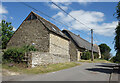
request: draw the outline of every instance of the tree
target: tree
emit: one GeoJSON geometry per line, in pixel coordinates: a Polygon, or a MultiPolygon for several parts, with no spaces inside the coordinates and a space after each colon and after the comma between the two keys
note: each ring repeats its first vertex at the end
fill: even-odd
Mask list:
{"type": "Polygon", "coordinates": [[[120,62],[120,25],[119,23],[115,30],[115,39],[114,37],[115,44],[116,56],[116,62],[120,62]]]}
{"type": "Polygon", "coordinates": [[[88,60],[91,58],[91,53],[88,51],[86,51],[82,53],[81,59],[88,60]]]}
{"type": "Polygon", "coordinates": [[[117,18],[119,22],[118,25],[115,30],[115,39],[114,37],[115,44],[116,56],[112,59],[116,59],[113,61],[118,62],[120,63],[120,2],[118,2],[118,4],[116,8],[116,12],[117,16],[116,18],[117,18]]]}
{"type": "Polygon", "coordinates": [[[110,57],[111,59],[111,56],[110,51],[111,51],[110,47],[105,44],[101,44],[99,45],[102,56],[102,59],[109,60],[110,57]]]}
{"type": "Polygon", "coordinates": [[[7,44],[9,40],[12,36],[14,32],[13,29],[13,25],[12,27],[11,22],[7,22],[4,20],[2,20],[0,24],[0,40],[1,38],[0,46],[2,49],[6,49],[7,44]]]}
{"type": "Polygon", "coordinates": [[[116,17],[120,22],[120,1],[119,1],[116,8],[116,13],[114,13],[118,16],[116,17]]]}

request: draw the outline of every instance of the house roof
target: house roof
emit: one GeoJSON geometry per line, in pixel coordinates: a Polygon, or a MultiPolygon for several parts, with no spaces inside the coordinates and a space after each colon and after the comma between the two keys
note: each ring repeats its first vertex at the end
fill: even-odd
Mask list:
{"type": "MultiPolygon", "coordinates": [[[[64,30],[61,32],[65,33],[63,32],[67,32],[71,37],[77,45],[79,48],[83,48],[89,50],[91,50],[91,43],[90,43],[84,39],[80,37],[80,36],[73,33],[68,30],[64,30]]],[[[93,51],[95,52],[99,52],[98,47],[98,45],[93,45],[93,51]]]]}
{"type": "Polygon", "coordinates": [[[68,40],[70,39],[56,26],[50,22],[40,16],[32,11],[31,12],[25,20],[27,20],[31,14],[35,15],[36,16],[39,21],[40,19],[40,23],[41,21],[42,23],[49,31],[54,33],[62,37],[63,38],[67,39],[68,40]]]}

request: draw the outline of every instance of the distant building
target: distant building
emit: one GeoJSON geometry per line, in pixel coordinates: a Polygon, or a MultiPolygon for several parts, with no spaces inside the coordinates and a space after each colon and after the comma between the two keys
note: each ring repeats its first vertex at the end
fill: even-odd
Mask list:
{"type": "Polygon", "coordinates": [[[35,13],[33,12],[32,11],[22,23],[16,31],[10,40],[7,45],[7,48],[12,47],[20,47],[26,45],[33,45],[38,49],[39,53],[32,53],[32,63],[31,61],[32,66],[41,64],[46,63],[53,63],[66,62],[70,61],[69,52],[69,38],[63,33],[62,32],[60,29],[50,22],[41,17],[35,13]],[[33,56],[34,55],[36,56],[33,56]]]}
{"type": "MultiPolygon", "coordinates": [[[[70,57],[71,61],[77,61],[75,60],[79,61],[81,59],[82,53],[83,52],[89,50],[87,51],[91,51],[91,43],[90,43],[82,38],[81,39],[80,35],[77,35],[73,33],[68,30],[63,30],[62,32],[71,40],[70,43],[70,49],[69,47],[70,51],[69,49],[70,57]]],[[[94,44],[93,47],[93,52],[98,54],[100,59],[101,57],[100,50],[98,45],[94,44]]]]}

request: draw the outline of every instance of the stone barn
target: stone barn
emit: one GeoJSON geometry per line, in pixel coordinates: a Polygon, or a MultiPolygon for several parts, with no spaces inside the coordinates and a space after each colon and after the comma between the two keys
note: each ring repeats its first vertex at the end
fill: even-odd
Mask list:
{"type": "MultiPolygon", "coordinates": [[[[82,53],[83,52],[89,50],[87,51],[91,51],[91,43],[90,43],[84,39],[79,36],[81,35],[77,35],[68,30],[64,29],[66,30],[61,31],[70,39],[70,44],[69,42],[70,46],[69,44],[70,48],[69,46],[70,51],[69,49],[70,56],[70,60],[73,61],[79,61],[81,59],[82,53]]],[[[100,50],[98,45],[94,44],[93,47],[93,52],[98,54],[100,59],[101,57],[100,50]]]]}
{"type": "Polygon", "coordinates": [[[68,62],[70,61],[69,50],[69,38],[63,33],[62,32],[60,29],[50,22],[41,17],[32,11],[22,23],[16,31],[10,40],[7,45],[7,48],[12,47],[20,47],[26,45],[34,45],[38,50],[38,52],[31,52],[29,55],[31,56],[31,60],[30,65],[33,67],[37,65],[53,63],[59,63],[68,62]]]}

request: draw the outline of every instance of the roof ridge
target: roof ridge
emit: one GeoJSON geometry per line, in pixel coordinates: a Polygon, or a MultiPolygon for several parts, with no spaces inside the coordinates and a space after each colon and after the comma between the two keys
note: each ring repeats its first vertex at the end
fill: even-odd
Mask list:
{"type": "Polygon", "coordinates": [[[30,12],[34,14],[37,16],[46,21],[57,28],[57,30],[61,31],[56,25],[52,23],[47,20],[36,13],[32,11],[30,12]]]}
{"type": "Polygon", "coordinates": [[[66,29],[63,29],[67,31],[68,31],[78,37],[89,43],[91,42],[89,42],[76,34],[66,29]]]}
{"type": "Polygon", "coordinates": [[[41,20],[41,21],[46,26],[46,28],[48,28],[52,32],[56,33],[57,35],[64,37],[65,39],[69,40],[69,38],[65,34],[62,34],[62,31],[56,25],[50,22],[51,22],[42,17],[41,16],[34,12],[32,10],[31,13],[33,13],[35,16],[37,16],[38,19],[41,20]],[[53,30],[53,28],[55,28],[55,30],[53,30]],[[54,27],[52,28],[52,27],[54,27]],[[52,28],[52,29],[51,28],[52,28]],[[56,31],[55,31],[56,30],[56,31]]]}

